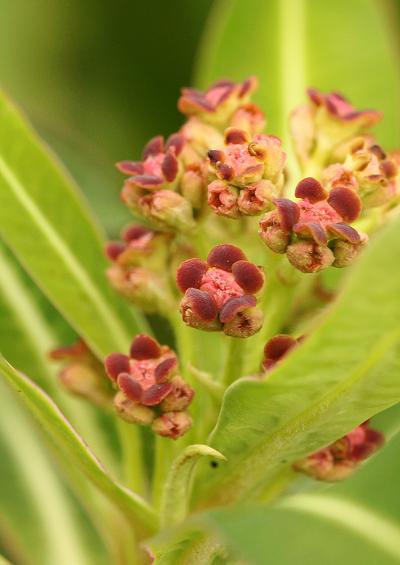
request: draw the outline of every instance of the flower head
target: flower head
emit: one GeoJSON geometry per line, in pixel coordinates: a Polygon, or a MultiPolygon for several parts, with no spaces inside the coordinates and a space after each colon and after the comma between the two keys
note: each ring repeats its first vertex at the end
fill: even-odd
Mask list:
{"type": "Polygon", "coordinates": [[[225,80],[219,81],[213,84],[204,92],[191,88],[184,88],[178,102],[178,109],[187,116],[197,116],[203,121],[219,126],[226,127],[230,119],[243,120],[244,117],[248,122],[253,123],[255,120],[257,128],[264,125],[262,118],[259,117],[261,113],[258,109],[248,106],[249,97],[257,87],[257,79],[254,77],[250,77],[241,83],[235,83],[229,80],[225,80]],[[244,116],[246,111],[249,116],[244,116]]]}
{"type": "Polygon", "coordinates": [[[328,157],[336,146],[355,136],[363,133],[381,119],[381,113],[373,110],[356,110],[341,94],[334,92],[325,94],[315,89],[309,89],[307,93],[310,101],[309,105],[300,106],[291,115],[291,130],[297,155],[301,163],[305,163],[315,153],[326,156],[322,165],[327,164],[328,157]]]}
{"type": "Polygon", "coordinates": [[[59,372],[59,380],[62,385],[68,392],[86,399],[99,406],[105,407],[109,406],[112,400],[112,390],[102,365],[94,355],[83,340],[79,339],[77,342],[69,346],[59,347],[50,351],[49,356],[53,361],[61,361],[64,365],[59,372]]]}
{"type": "Polygon", "coordinates": [[[336,441],[327,447],[322,449],[295,463],[294,467],[296,470],[306,474],[318,480],[327,481],[336,481],[344,479],[353,473],[359,467],[360,463],[373,454],[384,443],[384,437],[382,433],[371,428],[367,421],[357,427],[342,438],[336,441]]]}
{"type": "Polygon", "coordinates": [[[106,254],[113,265],[107,269],[107,276],[112,286],[122,295],[148,312],[162,311],[172,306],[174,300],[168,274],[168,265],[171,260],[171,254],[173,250],[171,234],[154,230],[140,225],[130,225],[122,232],[122,241],[115,241],[107,243],[105,249],[106,254]]]}
{"type": "Polygon", "coordinates": [[[199,259],[190,259],[183,262],[177,272],[177,284],[181,291],[185,293],[181,303],[181,312],[183,320],[187,325],[200,329],[211,331],[223,330],[225,334],[237,337],[248,337],[258,331],[261,327],[263,319],[262,313],[257,306],[257,300],[254,295],[263,288],[264,276],[261,268],[249,262],[243,252],[233,245],[224,244],[214,247],[210,252],[206,262],[199,259]]]}
{"type": "Polygon", "coordinates": [[[361,200],[355,191],[346,187],[337,187],[327,193],[320,183],[312,178],[306,178],[298,183],[295,194],[301,201],[296,202],[286,199],[275,199],[275,210],[266,214],[260,222],[260,236],[269,248],[277,253],[286,253],[289,260],[295,267],[304,272],[315,272],[332,265],[336,267],[346,266],[358,253],[366,241],[366,237],[348,224],[358,218],[361,208],[361,200]],[[347,252],[344,258],[342,242],[347,244],[347,252]],[[337,248],[341,250],[337,255],[337,248]]]}
{"type": "Polygon", "coordinates": [[[279,194],[283,184],[283,171],[286,155],[282,150],[280,140],[276,137],[263,134],[257,134],[252,137],[244,130],[232,127],[225,130],[225,149],[211,149],[208,153],[211,166],[214,170],[216,179],[208,185],[208,202],[211,208],[218,214],[237,219],[240,215],[254,215],[265,211],[270,208],[272,199],[279,194]]]}
{"type": "MultiPolygon", "coordinates": [[[[107,374],[119,389],[114,402],[118,414],[127,421],[145,424],[150,424],[169,414],[174,413],[174,418],[190,420],[189,416],[185,412],[192,400],[195,392],[178,374],[178,361],[174,352],[168,346],[162,346],[153,338],[144,334],[139,334],[132,342],[129,356],[117,353],[110,354],[105,361],[105,367],[107,374]]],[[[170,434],[165,431],[160,435],[168,435],[174,439],[183,434],[188,428],[183,426],[179,434],[176,428],[170,434]]],[[[159,424],[152,428],[158,430],[159,424]]]]}

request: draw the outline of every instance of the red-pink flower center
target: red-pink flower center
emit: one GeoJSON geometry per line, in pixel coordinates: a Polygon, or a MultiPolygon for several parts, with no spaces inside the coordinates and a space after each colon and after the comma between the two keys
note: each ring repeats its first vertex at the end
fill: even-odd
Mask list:
{"type": "Polygon", "coordinates": [[[200,289],[206,292],[213,297],[219,309],[230,299],[236,297],[244,295],[243,289],[236,283],[232,274],[221,269],[215,268],[210,268],[203,277],[200,289]]]}
{"type": "Polygon", "coordinates": [[[152,386],[156,383],[155,376],[155,369],[161,360],[157,359],[151,359],[149,360],[144,360],[140,361],[132,360],[131,359],[130,372],[133,378],[139,382],[143,389],[146,390],[152,386]]]}
{"type": "Polygon", "coordinates": [[[248,148],[248,144],[229,144],[225,150],[225,159],[224,163],[232,167],[234,171],[234,176],[240,176],[250,169],[254,169],[254,172],[262,172],[263,166],[257,158],[249,154],[248,148]]]}
{"type": "Polygon", "coordinates": [[[153,176],[162,177],[162,172],[161,165],[163,161],[165,156],[162,152],[156,155],[149,155],[143,163],[144,170],[144,174],[153,176]]]}
{"type": "Polygon", "coordinates": [[[327,202],[323,201],[315,203],[311,203],[305,200],[297,202],[300,209],[300,214],[299,223],[315,223],[319,224],[323,227],[333,223],[340,223],[344,220],[341,217],[327,202]]]}

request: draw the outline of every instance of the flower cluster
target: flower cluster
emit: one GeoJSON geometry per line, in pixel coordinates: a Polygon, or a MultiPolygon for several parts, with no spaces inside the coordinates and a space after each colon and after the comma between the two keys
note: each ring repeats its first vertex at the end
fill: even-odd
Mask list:
{"type": "Polygon", "coordinates": [[[154,432],[160,435],[176,439],[186,433],[191,426],[192,421],[187,409],[193,399],[194,391],[178,374],[178,361],[174,352],[168,346],[161,346],[154,338],[141,334],[135,337],[131,345],[129,356],[118,353],[112,353],[106,358],[104,363],[107,374],[113,382],[119,389],[114,399],[114,406],[119,416],[126,421],[151,426],[154,432]]]}
{"type": "Polygon", "coordinates": [[[294,468],[298,471],[308,475],[318,480],[325,481],[338,481],[348,477],[357,469],[361,462],[373,454],[384,442],[384,437],[382,433],[370,427],[368,422],[364,422],[342,438],[336,441],[327,447],[322,449],[295,463],[294,468]]]}
{"type": "Polygon", "coordinates": [[[227,335],[235,337],[248,337],[256,333],[261,328],[263,320],[263,313],[257,306],[257,301],[255,294],[260,291],[264,283],[264,276],[261,268],[249,262],[240,248],[224,243],[213,248],[205,261],[198,259],[190,259],[183,262],[177,270],[177,286],[185,293],[181,303],[181,312],[183,321],[189,326],[208,331],[217,331],[221,330],[227,335]]]}
{"type": "Polygon", "coordinates": [[[310,104],[302,105],[291,113],[291,131],[297,156],[302,165],[306,164],[311,158],[319,158],[322,166],[326,165],[333,150],[340,144],[362,133],[375,124],[381,119],[381,113],[371,110],[356,110],[341,94],[334,92],[325,94],[315,89],[308,89],[310,104]]]}
{"type": "Polygon", "coordinates": [[[225,149],[212,149],[207,153],[217,178],[208,185],[208,204],[217,214],[231,218],[237,218],[241,215],[256,215],[264,212],[271,207],[271,202],[274,197],[278,196],[283,186],[283,169],[286,157],[281,147],[281,142],[277,137],[258,133],[252,137],[244,130],[232,127],[225,130],[225,149]]]}
{"type": "Polygon", "coordinates": [[[172,234],[155,230],[139,225],[130,225],[122,232],[122,241],[114,241],[106,244],[105,251],[112,264],[107,270],[107,276],[113,288],[126,298],[147,312],[167,312],[175,307],[174,288],[174,267],[176,263],[187,257],[193,256],[194,250],[173,240],[172,234]]]}
{"type": "Polygon", "coordinates": [[[260,228],[259,232],[262,239],[271,250],[277,253],[286,253],[291,264],[302,272],[310,273],[319,271],[329,266],[342,267],[349,265],[357,255],[367,240],[366,235],[359,232],[348,224],[357,219],[361,210],[361,200],[355,191],[347,187],[332,188],[328,193],[316,179],[310,178],[305,178],[297,184],[295,195],[302,200],[295,202],[284,198],[275,200],[275,209],[264,216],[260,222],[260,228]]]}
{"type": "Polygon", "coordinates": [[[108,407],[112,403],[113,392],[104,370],[103,366],[93,354],[83,340],[80,338],[77,342],[69,346],[65,346],[54,349],[49,353],[50,359],[62,362],[64,366],[59,372],[59,380],[63,387],[69,392],[75,395],[86,399],[99,406],[108,407]]]}
{"type": "Polygon", "coordinates": [[[397,162],[385,153],[381,147],[375,143],[373,139],[367,136],[356,138],[347,145],[347,151],[343,163],[335,163],[327,167],[322,173],[322,183],[328,190],[338,187],[346,187],[356,190],[362,201],[364,209],[381,206],[390,201],[399,191],[399,174],[397,162]]]}
{"type": "Polygon", "coordinates": [[[122,190],[122,199],[130,209],[163,229],[184,233],[191,232],[196,226],[196,221],[205,213],[209,166],[207,151],[212,147],[223,148],[223,131],[228,127],[240,127],[251,135],[261,130],[265,123],[262,112],[253,104],[249,102],[249,97],[257,86],[256,78],[252,77],[242,83],[223,81],[214,84],[205,93],[192,89],[184,89],[178,103],[179,110],[189,118],[178,132],[173,134],[165,141],[162,136],[155,136],[145,147],[141,161],[122,161],[117,164],[118,169],[128,176],[122,190]]]}

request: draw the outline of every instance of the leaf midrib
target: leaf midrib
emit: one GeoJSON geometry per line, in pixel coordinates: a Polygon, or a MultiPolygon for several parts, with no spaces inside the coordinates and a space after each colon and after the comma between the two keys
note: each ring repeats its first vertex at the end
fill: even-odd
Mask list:
{"type": "MultiPolygon", "coordinates": [[[[283,439],[292,437],[291,431],[299,428],[299,422],[303,431],[309,429],[314,421],[318,420],[325,411],[340,397],[342,392],[351,388],[363,378],[364,374],[378,363],[388,351],[400,338],[400,330],[396,328],[381,339],[370,351],[369,355],[353,369],[348,378],[342,381],[335,386],[321,398],[301,413],[296,415],[268,437],[268,441],[257,443],[250,452],[246,452],[241,459],[236,460],[234,468],[226,473],[216,482],[207,496],[212,499],[214,492],[223,492],[224,499],[235,497],[238,498],[238,493],[243,485],[241,478],[254,475],[254,470],[258,470],[260,477],[253,481],[251,487],[246,489],[241,495],[257,487],[260,483],[263,476],[267,476],[267,472],[273,469],[277,462],[274,463],[274,456],[282,446],[289,443],[283,439]],[[267,452],[270,456],[261,468],[259,461],[267,452]],[[280,440],[278,448],[273,449],[278,436],[280,440]],[[223,482],[223,489],[218,488],[223,482]]],[[[213,446],[218,449],[218,445],[213,446]]]]}

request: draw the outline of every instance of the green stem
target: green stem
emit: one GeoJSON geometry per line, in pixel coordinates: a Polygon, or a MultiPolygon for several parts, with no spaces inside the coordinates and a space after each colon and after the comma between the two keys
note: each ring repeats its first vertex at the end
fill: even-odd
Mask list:
{"type": "Polygon", "coordinates": [[[122,453],[123,467],[123,478],[125,485],[136,493],[142,495],[146,495],[147,486],[144,469],[144,462],[142,448],[142,443],[139,429],[137,425],[125,422],[117,418],[117,426],[122,453]]]}
{"type": "Polygon", "coordinates": [[[246,346],[246,340],[232,337],[229,337],[228,348],[222,381],[227,386],[228,386],[240,377],[243,376],[243,369],[246,346]]]}
{"type": "Polygon", "coordinates": [[[164,487],[172,462],[175,457],[177,449],[176,446],[177,442],[174,442],[169,438],[157,436],[155,440],[154,467],[152,486],[152,500],[154,508],[158,511],[160,508],[164,487]]]}

